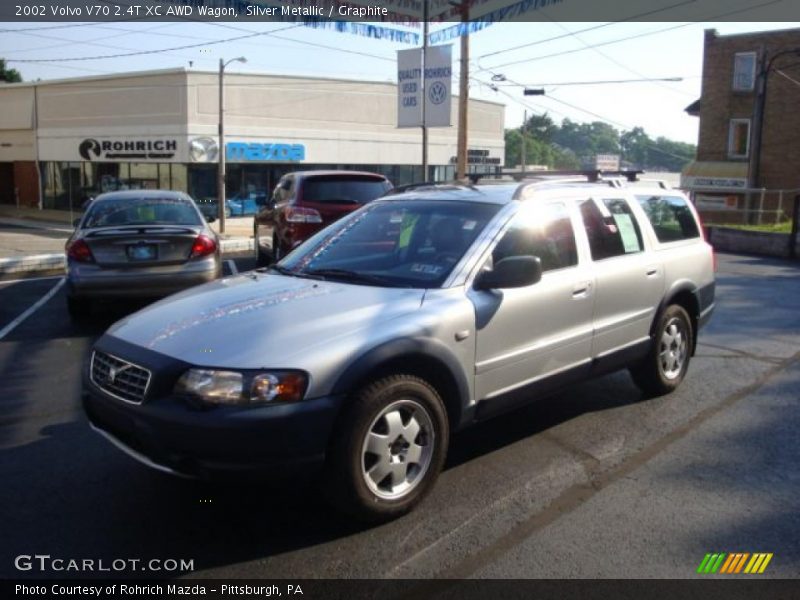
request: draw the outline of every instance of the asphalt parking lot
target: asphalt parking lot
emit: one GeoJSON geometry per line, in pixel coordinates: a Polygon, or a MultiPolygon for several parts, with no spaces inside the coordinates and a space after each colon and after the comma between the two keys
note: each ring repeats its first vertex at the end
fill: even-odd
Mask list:
{"type": "MultiPolygon", "coordinates": [[[[174,479],[140,466],[90,430],[80,407],[80,368],[92,342],[112,323],[139,306],[134,303],[99,306],[88,326],[70,323],[61,289],[27,318],[14,324],[27,309],[58,286],[59,278],[0,282],[0,507],[4,519],[0,563],[1,577],[88,577],[94,573],[20,572],[13,565],[20,554],[45,554],[66,559],[192,559],[194,573],[159,573],[155,576],[326,578],[600,577],[692,577],[707,552],[774,552],[766,577],[800,577],[800,284],[799,263],[721,254],[718,278],[718,310],[702,337],[685,384],[668,398],[644,399],[625,372],[584,383],[455,436],[445,469],[433,493],[411,516],[371,529],[346,520],[318,499],[313,487],[245,482],[225,485],[174,479]]],[[[254,267],[248,256],[232,262],[238,272],[254,267]]],[[[154,573],[131,570],[118,575],[154,577],[154,573]]]]}

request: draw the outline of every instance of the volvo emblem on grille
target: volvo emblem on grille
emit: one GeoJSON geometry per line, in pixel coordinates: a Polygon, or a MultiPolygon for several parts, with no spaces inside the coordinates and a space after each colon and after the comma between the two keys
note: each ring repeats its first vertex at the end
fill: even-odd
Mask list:
{"type": "Polygon", "coordinates": [[[132,365],[122,365],[124,366],[116,367],[110,366],[106,379],[109,384],[114,384],[118,374],[130,368],[132,365]]]}

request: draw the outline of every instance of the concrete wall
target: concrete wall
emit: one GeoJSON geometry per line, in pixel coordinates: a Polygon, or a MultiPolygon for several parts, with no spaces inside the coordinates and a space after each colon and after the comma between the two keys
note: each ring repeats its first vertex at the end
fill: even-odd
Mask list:
{"type": "MultiPolygon", "coordinates": [[[[723,251],[781,257],[790,257],[790,234],[760,232],[730,228],[712,226],[707,228],[707,238],[714,248],[719,251],[723,251]]],[[[800,233],[796,240],[795,250],[800,253],[800,233]]]]}

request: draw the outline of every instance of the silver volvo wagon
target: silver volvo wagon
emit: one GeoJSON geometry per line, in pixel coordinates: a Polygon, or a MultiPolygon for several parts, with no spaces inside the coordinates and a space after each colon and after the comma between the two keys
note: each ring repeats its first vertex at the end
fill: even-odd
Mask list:
{"type": "Polygon", "coordinates": [[[117,322],[95,344],[84,373],[84,406],[93,427],[125,452],[158,470],[194,477],[214,477],[222,474],[315,475],[334,504],[361,518],[378,522],[406,513],[430,491],[443,465],[451,432],[519,406],[572,382],[627,367],[635,383],[650,396],[672,392],[684,380],[701,329],[714,310],[714,260],[691,202],[678,190],[632,186],[615,180],[596,182],[542,180],[516,184],[429,186],[377,200],[314,235],[272,267],[221,279],[174,295],[117,322]]]}

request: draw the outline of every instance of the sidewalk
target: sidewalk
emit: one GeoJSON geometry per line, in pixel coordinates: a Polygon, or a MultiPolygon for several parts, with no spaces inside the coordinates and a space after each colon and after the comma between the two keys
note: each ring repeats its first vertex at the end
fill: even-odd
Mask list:
{"type": "MultiPolygon", "coordinates": [[[[12,273],[22,275],[40,271],[50,271],[64,268],[64,244],[73,230],[69,211],[41,210],[34,208],[18,208],[14,206],[0,205],[0,276],[12,273]]],[[[223,254],[247,252],[253,249],[252,233],[253,229],[253,217],[226,219],[226,233],[220,236],[223,254]]],[[[218,222],[210,225],[215,231],[219,233],[218,222]]],[[[75,211],[72,215],[75,220],[81,214],[75,211]]]]}

